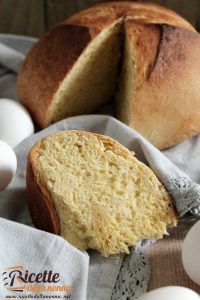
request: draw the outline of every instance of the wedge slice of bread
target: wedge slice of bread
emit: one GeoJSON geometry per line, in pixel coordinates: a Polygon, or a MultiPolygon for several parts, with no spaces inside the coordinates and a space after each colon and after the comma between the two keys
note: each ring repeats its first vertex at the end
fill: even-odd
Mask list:
{"type": "Polygon", "coordinates": [[[177,225],[177,217],[171,200],[167,192],[150,169],[135,158],[133,153],[116,141],[109,137],[82,131],[72,131],[68,130],[55,133],[37,142],[29,153],[27,172],[27,188],[30,211],[33,221],[37,227],[60,235],[77,248],[82,249],[97,249],[105,256],[122,252],[129,253],[129,246],[133,246],[142,239],[161,238],[167,233],[167,229],[177,225]]]}

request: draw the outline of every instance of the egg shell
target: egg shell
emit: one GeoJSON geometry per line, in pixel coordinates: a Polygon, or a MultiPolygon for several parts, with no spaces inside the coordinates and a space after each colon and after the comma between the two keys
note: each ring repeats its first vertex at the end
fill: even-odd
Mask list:
{"type": "Polygon", "coordinates": [[[8,99],[0,99],[0,140],[2,140],[9,144],[12,148],[16,147],[22,140],[31,135],[34,133],[34,126],[31,118],[29,114],[25,108],[22,105],[15,101],[8,99]]]}
{"type": "Polygon", "coordinates": [[[6,143],[0,140],[0,190],[2,190],[6,188],[9,183],[10,183],[16,172],[17,166],[17,159],[15,153],[11,147],[6,143]]]}
{"type": "Polygon", "coordinates": [[[182,260],[185,271],[190,278],[196,283],[200,286],[200,221],[198,221],[189,231],[183,243],[182,252],[182,260]]]}
{"type": "Polygon", "coordinates": [[[174,286],[169,286],[167,287],[163,287],[149,292],[140,297],[138,300],[200,300],[200,299],[199,295],[190,289],[182,287],[174,286]]]}

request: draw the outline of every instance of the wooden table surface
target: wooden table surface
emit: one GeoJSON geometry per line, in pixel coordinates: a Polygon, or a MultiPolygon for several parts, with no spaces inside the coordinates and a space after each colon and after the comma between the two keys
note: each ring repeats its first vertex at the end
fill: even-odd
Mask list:
{"type": "MultiPolygon", "coordinates": [[[[149,247],[148,252],[150,258],[151,266],[151,274],[149,286],[149,290],[164,286],[176,285],[181,286],[187,287],[192,289],[200,294],[200,286],[199,286],[192,282],[185,272],[182,263],[181,252],[183,241],[189,230],[197,221],[197,219],[193,217],[188,217],[181,220],[176,228],[169,231],[170,235],[159,241],[149,247]]],[[[199,258],[197,262],[199,264],[199,258]]]]}
{"type": "MultiPolygon", "coordinates": [[[[73,13],[93,3],[98,2],[95,0],[15,0],[0,0],[0,33],[8,33],[39,37],[49,28],[55,24],[65,19],[73,13]]],[[[172,230],[171,235],[153,245],[149,249],[149,253],[152,267],[149,288],[150,290],[159,287],[169,285],[178,285],[190,287],[200,293],[200,288],[191,281],[184,272],[181,260],[181,248],[184,237],[195,220],[192,218],[187,221],[183,220],[176,229],[172,230]]],[[[200,27],[200,1],[196,0],[152,0],[151,2],[162,4],[178,12],[193,24],[199,31],[200,27]]]]}

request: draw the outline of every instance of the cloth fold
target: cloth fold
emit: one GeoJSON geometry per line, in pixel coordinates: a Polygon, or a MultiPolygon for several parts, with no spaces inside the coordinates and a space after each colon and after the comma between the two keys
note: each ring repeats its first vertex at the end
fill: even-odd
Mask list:
{"type": "MultiPolygon", "coordinates": [[[[23,271],[27,271],[37,274],[42,273],[49,270],[59,274],[59,287],[66,286],[70,286],[71,290],[68,292],[57,292],[60,296],[73,294],[73,299],[81,300],[86,298],[87,289],[88,267],[89,257],[86,253],[81,252],[61,238],[61,237],[31,228],[31,227],[18,224],[17,225],[13,222],[0,218],[0,235],[1,245],[0,250],[1,268],[1,275],[5,272],[9,273],[8,278],[12,274],[7,269],[11,267],[16,267],[12,270],[20,270],[19,266],[23,267],[23,271]]],[[[7,295],[16,296],[20,293],[16,291],[9,292],[6,288],[7,286],[18,288],[22,285],[18,285],[16,279],[13,286],[10,283],[9,278],[5,281],[0,280],[0,298],[5,299],[7,295]],[[5,282],[8,284],[4,286],[5,282]]],[[[28,295],[33,293],[24,290],[22,295],[28,295]]],[[[55,295],[52,292],[51,295],[55,295]]]]}
{"type": "MultiPolygon", "coordinates": [[[[59,237],[31,228],[32,224],[27,205],[25,190],[25,182],[24,173],[26,169],[27,155],[32,145],[39,139],[59,130],[78,129],[109,135],[134,152],[137,158],[150,166],[172,196],[180,216],[190,211],[195,214],[199,214],[200,189],[198,183],[200,182],[199,163],[200,138],[196,137],[165,151],[161,152],[152,145],[138,133],[114,118],[107,115],[86,115],[65,119],[43,130],[28,138],[18,145],[15,150],[18,162],[18,167],[15,179],[7,189],[0,193],[0,262],[2,274],[7,267],[23,265],[26,269],[36,273],[51,269],[60,274],[60,283],[72,286],[72,299],[103,300],[117,299],[124,300],[128,298],[136,299],[147,289],[150,272],[150,267],[145,252],[145,247],[139,247],[137,252],[133,250],[129,256],[117,255],[105,258],[95,251],[83,252],[76,249],[59,237]]],[[[18,101],[16,89],[16,73],[26,53],[36,40],[22,37],[0,35],[0,97],[6,97],[18,101]]],[[[0,279],[0,297],[4,297],[8,291],[0,279]]],[[[67,292],[59,292],[63,297],[67,292]]],[[[103,107],[101,113],[105,111],[103,107]]],[[[16,294],[20,293],[11,291],[16,294]]]]}

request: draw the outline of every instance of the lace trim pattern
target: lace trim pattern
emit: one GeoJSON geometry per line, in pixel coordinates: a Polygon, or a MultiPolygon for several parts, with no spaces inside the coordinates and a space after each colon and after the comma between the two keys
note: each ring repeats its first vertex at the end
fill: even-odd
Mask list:
{"type": "Polygon", "coordinates": [[[200,216],[200,186],[189,179],[185,177],[182,177],[178,178],[172,178],[168,181],[167,188],[169,192],[172,196],[176,207],[180,217],[181,217],[187,213],[187,212],[191,212],[192,214],[196,216],[200,216]]]}
{"type": "MultiPolygon", "coordinates": [[[[146,251],[146,247],[156,240],[150,240],[148,241],[143,241],[136,249],[132,249],[131,254],[125,256],[121,266],[111,298],[111,300],[133,300],[138,299],[141,295],[147,291],[150,274],[150,265],[146,251]]],[[[189,212],[190,212],[196,216],[200,216],[200,186],[189,179],[185,177],[181,177],[177,178],[170,178],[166,185],[168,191],[172,196],[176,207],[180,217],[189,212]]]]}
{"type": "Polygon", "coordinates": [[[124,260],[123,260],[121,268],[116,281],[115,287],[111,296],[111,300],[125,300],[138,299],[142,294],[146,292],[150,276],[150,265],[148,257],[145,252],[147,246],[156,240],[145,240],[136,247],[131,250],[131,254],[125,256],[124,260]]]}

